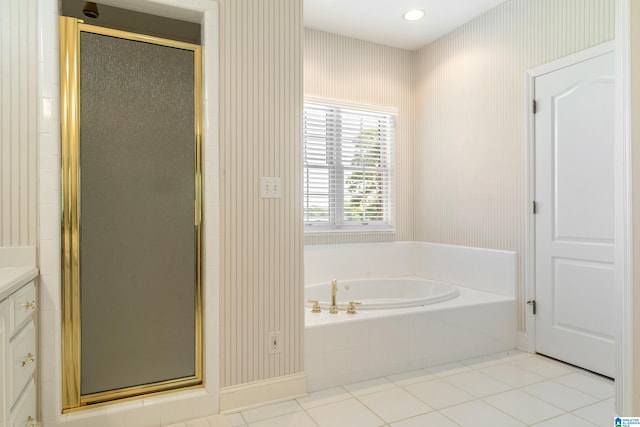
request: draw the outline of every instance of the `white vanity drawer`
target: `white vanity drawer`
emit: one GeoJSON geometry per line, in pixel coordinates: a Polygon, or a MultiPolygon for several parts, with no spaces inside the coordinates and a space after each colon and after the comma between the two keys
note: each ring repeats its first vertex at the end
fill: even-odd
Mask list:
{"type": "Polygon", "coordinates": [[[11,427],[34,427],[37,425],[36,420],[36,388],[33,380],[30,380],[27,388],[19,401],[11,413],[11,427]]]}
{"type": "Polygon", "coordinates": [[[27,383],[33,376],[36,365],[36,332],[34,322],[30,321],[20,333],[11,341],[10,345],[11,369],[10,373],[11,377],[11,398],[10,402],[15,402],[27,383]]]}
{"type": "Polygon", "coordinates": [[[36,288],[34,282],[32,281],[21,289],[10,296],[10,319],[11,321],[10,330],[11,337],[24,322],[36,309],[36,288]]]}

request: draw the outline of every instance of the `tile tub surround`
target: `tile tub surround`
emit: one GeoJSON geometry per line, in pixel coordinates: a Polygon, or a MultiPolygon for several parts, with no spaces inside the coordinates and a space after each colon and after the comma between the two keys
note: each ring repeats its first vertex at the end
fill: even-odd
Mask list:
{"type": "Polygon", "coordinates": [[[461,287],[459,296],[452,300],[421,307],[387,310],[358,311],[356,315],[349,315],[342,311],[333,316],[325,310],[321,314],[306,312],[305,343],[305,371],[310,392],[410,370],[432,366],[512,349],[515,345],[516,327],[516,308],[515,299],[461,287]]]}
{"type": "Polygon", "coordinates": [[[392,242],[386,243],[345,244],[333,245],[309,245],[304,247],[305,275],[305,284],[329,282],[333,279],[341,280],[416,276],[450,283],[490,293],[511,297],[515,297],[516,287],[516,270],[517,256],[515,252],[420,242],[392,242]]]}
{"type": "Polygon", "coordinates": [[[329,281],[333,278],[340,280],[374,278],[417,276],[459,285],[460,295],[455,299],[427,306],[404,309],[360,311],[354,316],[342,312],[331,316],[326,310],[319,314],[305,312],[305,371],[307,375],[309,392],[378,377],[507,350],[515,347],[516,331],[516,302],[514,297],[516,282],[516,255],[512,252],[417,242],[394,242],[389,243],[307,246],[305,250],[305,284],[329,281]]]}

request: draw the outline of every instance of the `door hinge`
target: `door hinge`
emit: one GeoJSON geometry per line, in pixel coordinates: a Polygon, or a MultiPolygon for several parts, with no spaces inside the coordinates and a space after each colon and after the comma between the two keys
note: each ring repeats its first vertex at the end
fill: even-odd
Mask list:
{"type": "Polygon", "coordinates": [[[532,203],[532,212],[533,214],[537,214],[537,203],[538,202],[534,201],[532,203]]]}
{"type": "Polygon", "coordinates": [[[537,310],[536,301],[534,300],[530,300],[526,302],[527,305],[531,305],[532,307],[532,311],[533,315],[536,315],[537,310]]]}
{"type": "Polygon", "coordinates": [[[536,114],[537,112],[537,104],[536,100],[533,100],[532,103],[533,114],[536,114]]]}

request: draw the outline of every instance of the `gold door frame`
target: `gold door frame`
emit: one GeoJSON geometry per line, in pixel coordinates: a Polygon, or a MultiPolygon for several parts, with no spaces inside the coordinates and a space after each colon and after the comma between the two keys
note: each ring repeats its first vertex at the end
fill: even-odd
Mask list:
{"type": "Polygon", "coordinates": [[[203,342],[202,325],[203,321],[201,256],[202,202],[201,138],[202,124],[202,46],[85,24],[79,19],[60,16],[61,122],[62,162],[62,212],[61,237],[62,263],[61,269],[62,281],[62,400],[63,413],[89,406],[93,407],[118,399],[132,398],[170,391],[178,388],[201,387],[203,383],[203,342]],[[195,149],[195,241],[196,245],[195,356],[195,375],[188,377],[86,395],[81,395],[80,383],[81,367],[80,274],[80,161],[80,31],[194,51],[195,149]]]}

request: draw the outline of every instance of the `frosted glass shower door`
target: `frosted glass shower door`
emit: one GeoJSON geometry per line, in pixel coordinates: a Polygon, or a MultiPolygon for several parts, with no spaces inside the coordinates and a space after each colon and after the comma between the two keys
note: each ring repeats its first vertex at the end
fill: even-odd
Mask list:
{"type": "Polygon", "coordinates": [[[78,289],[79,351],[78,406],[201,383],[200,241],[199,96],[200,48],[176,43],[167,45],[154,39],[130,38],[127,33],[79,24],[78,66],[79,139],[69,147],[71,163],[77,161],[77,180],[69,179],[69,193],[77,195],[76,206],[71,196],[70,223],[76,230],[77,239],[70,238],[71,252],[77,251],[77,266],[68,272],[78,289]]]}

